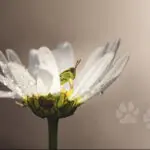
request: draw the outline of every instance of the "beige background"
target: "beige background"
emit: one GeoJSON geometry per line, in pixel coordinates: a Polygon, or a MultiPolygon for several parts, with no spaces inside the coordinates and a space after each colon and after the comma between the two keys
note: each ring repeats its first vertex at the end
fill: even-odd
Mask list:
{"type": "MultiPolygon", "coordinates": [[[[84,58],[84,61],[96,46],[105,44],[106,41],[115,39],[120,36],[122,40],[122,44],[120,48],[121,53],[128,51],[130,52],[131,58],[128,65],[120,79],[107,90],[103,97],[94,98],[77,111],[75,115],[66,119],[60,121],[59,136],[59,147],[62,148],[150,148],[150,130],[145,129],[145,125],[142,121],[142,116],[144,112],[150,105],[150,79],[149,81],[150,72],[150,0],[29,0],[12,0],[0,0],[0,49],[4,50],[7,48],[11,48],[17,51],[25,64],[27,64],[28,51],[32,48],[38,48],[43,45],[53,48],[58,42],[69,41],[73,44],[77,58],[84,58]],[[140,114],[138,118],[138,123],[133,125],[121,125],[115,116],[115,112],[118,106],[123,101],[127,102],[132,101],[138,107],[140,108],[140,114]]],[[[19,108],[15,105],[13,100],[2,99],[0,102],[0,148],[47,148],[47,125],[45,121],[34,116],[29,110],[19,108]]]]}

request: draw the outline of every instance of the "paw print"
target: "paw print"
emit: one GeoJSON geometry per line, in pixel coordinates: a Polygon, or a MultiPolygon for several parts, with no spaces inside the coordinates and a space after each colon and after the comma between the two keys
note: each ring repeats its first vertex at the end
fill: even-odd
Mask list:
{"type": "Polygon", "coordinates": [[[146,125],[146,128],[149,129],[150,129],[150,110],[149,108],[143,116],[143,121],[146,125]]]}
{"type": "Polygon", "coordinates": [[[132,124],[137,122],[137,117],[139,113],[139,109],[137,107],[136,109],[132,102],[128,102],[126,106],[124,103],[121,103],[116,111],[116,116],[118,120],[119,118],[120,123],[123,124],[130,124],[128,123],[132,124]]]}

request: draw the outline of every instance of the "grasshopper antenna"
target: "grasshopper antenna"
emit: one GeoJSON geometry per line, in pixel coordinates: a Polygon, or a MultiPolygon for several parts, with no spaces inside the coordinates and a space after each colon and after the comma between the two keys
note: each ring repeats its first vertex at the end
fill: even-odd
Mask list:
{"type": "Polygon", "coordinates": [[[78,60],[77,61],[75,66],[75,70],[77,68],[81,61],[81,59],[80,59],[78,60]]]}

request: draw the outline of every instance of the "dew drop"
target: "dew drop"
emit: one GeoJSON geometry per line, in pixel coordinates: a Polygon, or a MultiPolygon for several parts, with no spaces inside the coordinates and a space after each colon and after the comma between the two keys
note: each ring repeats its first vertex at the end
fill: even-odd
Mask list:
{"type": "Polygon", "coordinates": [[[23,95],[21,89],[18,87],[16,87],[15,90],[18,94],[22,96],[23,95]]]}
{"type": "Polygon", "coordinates": [[[25,85],[21,86],[25,89],[29,87],[25,85]]]}
{"type": "Polygon", "coordinates": [[[25,78],[23,77],[25,76],[21,75],[21,79],[25,78]]]}
{"type": "Polygon", "coordinates": [[[6,80],[3,80],[3,83],[6,87],[7,83],[6,80]]]}
{"type": "Polygon", "coordinates": [[[14,83],[14,80],[12,79],[10,79],[10,82],[14,83]]]}
{"type": "Polygon", "coordinates": [[[29,85],[33,85],[35,84],[31,81],[29,81],[29,85]]]}

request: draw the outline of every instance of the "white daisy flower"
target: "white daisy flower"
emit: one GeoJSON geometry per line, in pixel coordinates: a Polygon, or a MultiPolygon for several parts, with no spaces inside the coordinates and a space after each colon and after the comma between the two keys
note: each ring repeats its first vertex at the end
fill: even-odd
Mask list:
{"type": "Polygon", "coordinates": [[[61,118],[71,115],[76,109],[80,105],[94,96],[105,91],[120,75],[128,61],[129,57],[128,54],[125,55],[116,59],[116,54],[118,50],[120,43],[120,39],[111,44],[107,44],[103,47],[99,47],[93,51],[82,70],[78,74],[77,67],[81,60],[75,61],[73,49],[70,43],[66,42],[60,45],[52,51],[46,47],[42,47],[37,50],[35,49],[30,50],[29,55],[29,64],[27,68],[23,65],[16,52],[10,49],[6,50],[7,59],[4,54],[0,50],[0,65],[2,70],[2,74],[0,74],[0,82],[10,89],[10,91],[0,91],[0,97],[3,98],[9,97],[8,98],[18,99],[17,104],[28,107],[37,115],[43,118],[45,117],[54,116],[61,118]]]}

